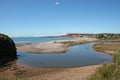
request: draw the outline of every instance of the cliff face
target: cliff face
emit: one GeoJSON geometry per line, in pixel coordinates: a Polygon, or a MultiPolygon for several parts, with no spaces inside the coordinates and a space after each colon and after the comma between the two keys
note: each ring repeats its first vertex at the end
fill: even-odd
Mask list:
{"type": "Polygon", "coordinates": [[[0,58],[7,57],[12,57],[16,56],[16,49],[15,44],[12,39],[7,36],[8,35],[0,34],[0,58]]]}
{"type": "Polygon", "coordinates": [[[69,34],[65,35],[58,36],[56,37],[60,37],[71,38],[80,38],[80,35],[78,34],[69,34]]]}

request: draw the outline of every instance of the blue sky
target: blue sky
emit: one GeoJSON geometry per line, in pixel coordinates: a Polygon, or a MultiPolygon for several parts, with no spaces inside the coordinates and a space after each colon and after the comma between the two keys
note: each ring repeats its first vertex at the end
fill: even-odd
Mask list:
{"type": "Polygon", "coordinates": [[[39,36],[56,35],[68,33],[119,33],[120,31],[120,0],[0,0],[0,33],[4,33],[9,35],[10,36],[39,36]]]}

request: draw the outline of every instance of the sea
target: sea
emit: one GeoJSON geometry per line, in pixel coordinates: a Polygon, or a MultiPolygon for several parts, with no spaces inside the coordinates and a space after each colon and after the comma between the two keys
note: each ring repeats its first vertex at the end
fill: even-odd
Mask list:
{"type": "Polygon", "coordinates": [[[11,37],[14,42],[17,43],[31,43],[44,42],[52,41],[61,40],[72,40],[76,38],[66,38],[52,37],[11,37]]]}

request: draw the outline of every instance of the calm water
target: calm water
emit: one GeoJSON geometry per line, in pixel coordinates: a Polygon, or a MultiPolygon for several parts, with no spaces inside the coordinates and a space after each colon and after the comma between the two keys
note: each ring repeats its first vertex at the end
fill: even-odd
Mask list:
{"type": "Polygon", "coordinates": [[[56,54],[31,54],[18,51],[18,56],[19,54],[17,62],[18,65],[22,63],[22,64],[36,68],[64,68],[79,67],[84,66],[93,65],[109,62],[111,62],[111,56],[107,54],[102,53],[93,51],[91,47],[93,44],[92,43],[88,44],[83,44],[74,46],[69,48],[69,49],[66,53],[56,54]]]}
{"type": "MultiPolygon", "coordinates": [[[[18,58],[16,63],[19,65],[22,64],[36,68],[62,68],[79,67],[83,66],[94,65],[99,64],[107,62],[111,62],[111,56],[107,54],[97,52],[93,51],[91,47],[93,44],[94,43],[90,43],[88,44],[83,44],[74,46],[69,48],[67,52],[58,54],[33,54],[21,52],[19,51],[17,52],[18,58]]],[[[43,42],[57,40],[67,40],[69,39],[70,40],[74,38],[48,38],[32,37],[19,37],[17,38],[11,38],[15,41],[13,42],[20,43],[27,43],[25,42],[29,43],[34,42],[32,43],[39,42],[43,42]]]]}

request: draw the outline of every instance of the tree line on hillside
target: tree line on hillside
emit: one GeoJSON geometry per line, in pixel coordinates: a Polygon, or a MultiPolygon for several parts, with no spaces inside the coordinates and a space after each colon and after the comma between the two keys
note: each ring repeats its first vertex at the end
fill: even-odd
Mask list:
{"type": "Polygon", "coordinates": [[[116,39],[120,39],[120,34],[109,34],[105,33],[107,34],[98,34],[96,37],[96,38],[101,39],[106,39],[104,40],[108,39],[112,40],[116,39]]]}
{"type": "Polygon", "coordinates": [[[107,40],[108,39],[112,40],[119,39],[120,39],[120,33],[115,33],[117,34],[113,33],[105,33],[93,34],[78,34],[74,33],[72,34],[66,34],[69,35],[75,35],[79,37],[87,37],[94,38],[107,40]]]}

